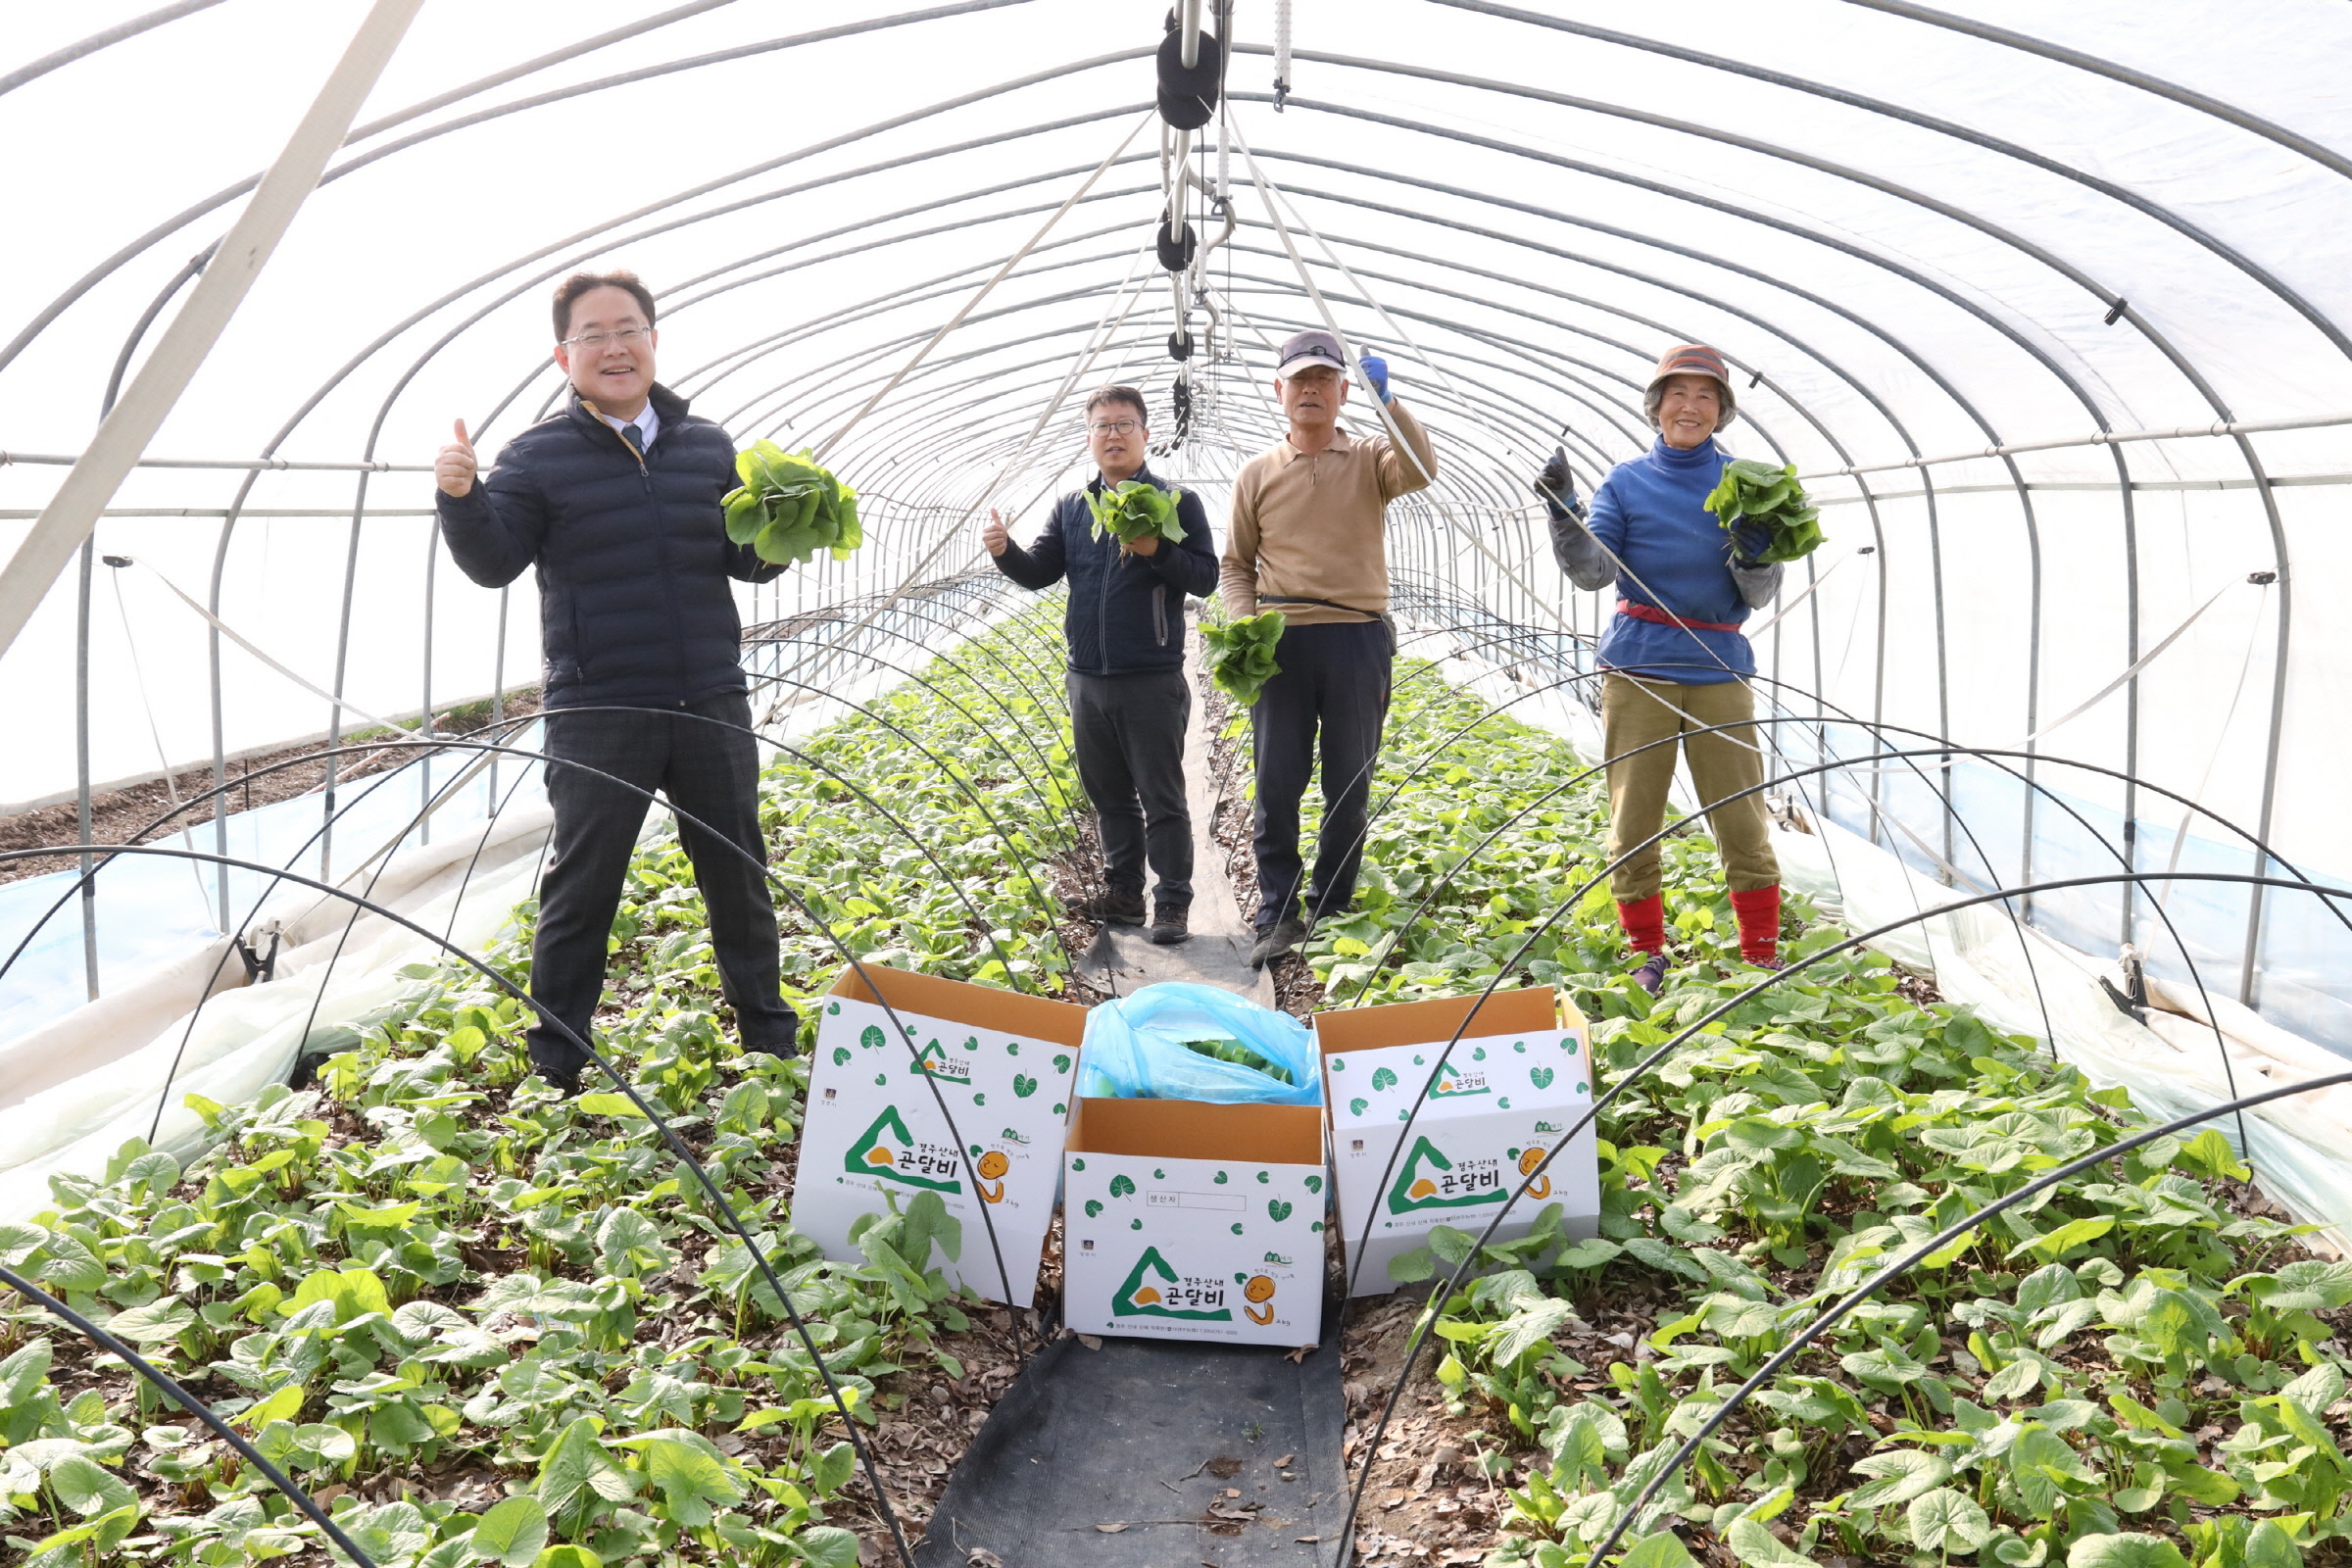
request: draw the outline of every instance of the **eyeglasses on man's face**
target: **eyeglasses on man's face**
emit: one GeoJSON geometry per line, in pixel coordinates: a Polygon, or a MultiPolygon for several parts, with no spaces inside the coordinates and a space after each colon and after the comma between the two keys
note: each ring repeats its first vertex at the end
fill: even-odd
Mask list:
{"type": "Polygon", "coordinates": [[[583,349],[592,353],[601,351],[609,344],[630,349],[653,333],[653,327],[640,325],[612,331],[592,331],[562,341],[562,346],[574,349],[583,349]]]}
{"type": "Polygon", "coordinates": [[[1131,417],[1110,421],[1096,422],[1089,425],[1089,433],[1096,437],[1132,434],[1142,427],[1140,420],[1131,417]]]}

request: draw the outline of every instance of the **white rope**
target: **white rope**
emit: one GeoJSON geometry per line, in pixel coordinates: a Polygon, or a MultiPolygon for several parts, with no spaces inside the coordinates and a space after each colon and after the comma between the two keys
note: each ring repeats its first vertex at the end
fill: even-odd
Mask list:
{"type": "Polygon", "coordinates": [[[2150,650],[2091,696],[2059,717],[2042,725],[2008,749],[2023,750],[2095,707],[2124,686],[2168,649],[2228,592],[2238,583],[2224,584],[2150,650]]]}
{"type": "Polygon", "coordinates": [[[151,574],[194,612],[225,637],[270,669],[317,697],[375,726],[403,734],[410,733],[405,726],[369,712],[317,685],[268,654],[204,607],[157,569],[141,562],[139,565],[151,574]]]}
{"type": "Polygon", "coordinates": [[[1127,135],[1045,221],[1036,232],[909,358],[904,366],[835,431],[816,446],[814,457],[820,464],[857,425],[897,387],[1046,237],[1062,218],[1124,154],[1136,135],[1156,116],[1154,111],[1140,119],[1127,135]]]}
{"type": "MultiPolygon", "coordinates": [[[[847,647],[850,641],[899,602],[955,540],[963,535],[973,517],[1000,493],[1075,386],[1114,337],[1145,290],[1135,285],[1143,257],[1152,247],[1149,243],[1138,249],[1126,278],[1106,306],[1085,355],[1075,363],[1041,415],[976,499],[964,508],[924,555],[877,605],[827,644],[819,660],[847,647]]],[[[1049,480],[1049,489],[1069,466],[1065,462],[1049,480]]]]}
{"type": "MultiPolygon", "coordinates": [[[[1251,177],[1266,208],[1270,220],[1301,282],[1334,339],[1340,343],[1351,378],[1370,397],[1376,414],[1396,449],[1402,452],[1422,477],[1424,487],[1435,483],[1434,475],[1402,432],[1362,368],[1361,362],[1315,282],[1281,213],[1273,188],[1256,163],[1247,138],[1236,128],[1235,135],[1251,177]]],[[[1546,602],[1471,528],[1438,509],[1433,509],[1535,604],[1543,606],[1564,634],[1572,630],[1558,606],[1546,602]]],[[[1357,283],[1358,290],[1367,301],[1372,297],[1357,283]]]]}

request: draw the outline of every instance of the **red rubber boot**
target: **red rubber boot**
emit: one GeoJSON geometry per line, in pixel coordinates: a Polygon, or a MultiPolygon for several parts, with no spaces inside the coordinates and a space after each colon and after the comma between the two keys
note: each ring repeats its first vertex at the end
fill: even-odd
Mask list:
{"type": "Polygon", "coordinates": [[[1781,887],[1776,884],[1765,888],[1730,892],[1730,901],[1736,913],[1740,932],[1741,958],[1768,968],[1777,966],[1777,949],[1781,916],[1781,887]]]}
{"type": "Polygon", "coordinates": [[[1663,895],[1654,895],[1649,898],[1632,903],[1618,902],[1617,908],[1629,945],[1636,950],[1647,954],[1662,953],[1666,945],[1663,918],[1663,895]]]}
{"type": "Polygon", "coordinates": [[[1655,896],[1631,903],[1620,901],[1616,906],[1630,946],[1644,956],[1642,964],[1635,971],[1635,981],[1644,990],[1654,995],[1662,985],[1667,968],[1662,895],[1655,896]]]}

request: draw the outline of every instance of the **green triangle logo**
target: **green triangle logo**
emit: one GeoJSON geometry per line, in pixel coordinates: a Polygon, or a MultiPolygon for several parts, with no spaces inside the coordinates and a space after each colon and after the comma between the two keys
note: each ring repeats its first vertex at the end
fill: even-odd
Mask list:
{"type": "Polygon", "coordinates": [[[1221,1307],[1213,1310],[1180,1309],[1167,1307],[1161,1286],[1175,1284],[1178,1277],[1154,1246],[1147,1248],[1111,1300],[1113,1317],[1144,1316],[1198,1322],[1231,1322],[1231,1310],[1221,1307]]]}
{"type": "Polygon", "coordinates": [[[1415,1145],[1390,1192],[1387,1205],[1392,1215],[1436,1209],[1456,1209],[1501,1201],[1507,1195],[1499,1182],[1485,1190],[1456,1191],[1449,1197],[1444,1177],[1454,1170],[1453,1164],[1424,1134],[1416,1139],[1415,1145]]]}
{"type": "Polygon", "coordinates": [[[888,1104],[845,1155],[844,1166],[849,1173],[884,1178],[927,1191],[961,1195],[961,1183],[953,1177],[938,1179],[920,1174],[918,1150],[895,1104],[888,1104]]]}

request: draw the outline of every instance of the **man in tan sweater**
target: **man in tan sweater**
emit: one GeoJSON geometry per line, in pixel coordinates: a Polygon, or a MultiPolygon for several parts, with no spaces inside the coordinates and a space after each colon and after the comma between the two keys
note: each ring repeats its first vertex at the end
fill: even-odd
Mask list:
{"type": "Polygon", "coordinates": [[[1266,682],[1251,712],[1255,770],[1254,848],[1260,894],[1251,965],[1260,967],[1297,948],[1316,917],[1345,910],[1351,900],[1362,852],[1371,780],[1389,702],[1393,651],[1385,546],[1386,503],[1430,485],[1438,466],[1427,434],[1388,390],[1386,362],[1368,355],[1359,362],[1384,406],[1371,433],[1353,433],[1337,422],[1349,389],[1343,347],[1328,331],[1304,331],[1288,338],[1278,353],[1276,389],[1290,428],[1282,444],[1247,464],[1236,478],[1220,576],[1220,598],[1229,618],[1280,609],[1288,624],[1275,654],[1280,672],[1266,682]],[[1319,730],[1324,811],[1313,873],[1300,898],[1299,803],[1315,770],[1319,730]]]}

